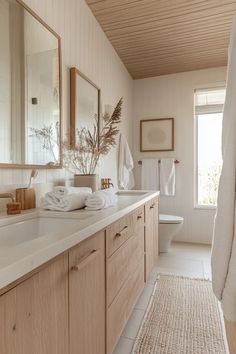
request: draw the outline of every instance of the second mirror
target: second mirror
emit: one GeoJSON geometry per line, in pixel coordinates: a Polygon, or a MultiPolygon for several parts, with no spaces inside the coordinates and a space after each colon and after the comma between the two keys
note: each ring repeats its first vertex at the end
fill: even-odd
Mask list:
{"type": "Polygon", "coordinates": [[[76,132],[84,128],[89,129],[92,133],[93,129],[93,124],[98,124],[97,129],[99,129],[100,109],[100,89],[90,80],[77,69],[74,67],[70,69],[70,142],[72,149],[76,144],[76,132]]]}

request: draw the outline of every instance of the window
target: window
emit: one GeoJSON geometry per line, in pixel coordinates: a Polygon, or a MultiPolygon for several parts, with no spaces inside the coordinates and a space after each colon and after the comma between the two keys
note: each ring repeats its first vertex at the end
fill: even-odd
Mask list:
{"type": "Polygon", "coordinates": [[[222,165],[221,146],[222,123],[223,115],[223,107],[225,99],[225,88],[214,88],[208,89],[195,90],[195,107],[196,129],[196,194],[196,207],[215,207],[217,202],[217,196],[219,180],[222,165]]]}

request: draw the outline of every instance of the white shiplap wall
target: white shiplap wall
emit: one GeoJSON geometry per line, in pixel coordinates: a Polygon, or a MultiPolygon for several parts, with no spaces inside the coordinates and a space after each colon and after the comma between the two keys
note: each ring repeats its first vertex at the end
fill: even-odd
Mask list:
{"type": "MultiPolygon", "coordinates": [[[[75,66],[101,88],[102,105],[106,104],[115,105],[120,97],[123,96],[124,100],[121,129],[127,137],[130,145],[132,148],[132,124],[131,120],[132,100],[132,93],[133,81],[94,17],[84,0],[26,0],[25,3],[31,8],[50,26],[61,36],[62,42],[62,71],[63,93],[63,108],[64,132],[69,120],[69,68],[75,66]]],[[[0,169],[0,190],[13,189],[16,185],[20,185],[28,181],[29,171],[25,170],[0,169]]],[[[100,167],[100,177],[111,177],[116,185],[117,177],[117,171],[116,167],[117,155],[117,150],[113,149],[111,153],[105,158],[100,167]]],[[[51,171],[41,170],[37,178],[37,182],[45,183],[56,182],[66,177],[66,172],[61,170],[51,171]]]]}
{"type": "Polygon", "coordinates": [[[154,158],[171,157],[177,158],[180,162],[176,167],[176,193],[174,197],[160,197],[160,209],[162,213],[184,216],[184,224],[182,229],[176,239],[180,241],[191,242],[206,243],[210,244],[212,240],[212,232],[215,210],[209,209],[198,209],[194,208],[194,158],[195,154],[194,147],[194,88],[214,87],[217,84],[224,84],[226,77],[226,67],[209,69],[169,75],[150,78],[147,79],[135,80],[134,87],[134,155],[136,162],[135,174],[136,180],[136,187],[140,186],[141,167],[136,163],[140,159],[154,157],[154,158]],[[175,151],[165,152],[141,153],[139,147],[139,122],[141,119],[156,118],[163,118],[166,117],[174,117],[175,121],[175,151]]]}

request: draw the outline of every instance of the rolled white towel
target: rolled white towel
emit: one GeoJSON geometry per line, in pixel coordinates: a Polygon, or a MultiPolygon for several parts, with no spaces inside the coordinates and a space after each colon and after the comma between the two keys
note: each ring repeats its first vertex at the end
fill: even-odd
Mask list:
{"type": "Polygon", "coordinates": [[[77,194],[83,192],[92,193],[92,189],[88,187],[73,187],[59,186],[54,187],[52,194],[53,193],[58,197],[63,197],[72,194],[77,194]]]}
{"type": "Polygon", "coordinates": [[[110,189],[108,190],[103,190],[97,191],[88,196],[85,202],[86,208],[86,210],[98,210],[110,207],[110,206],[114,206],[117,202],[117,195],[116,195],[114,190],[110,189]]]}
{"type": "Polygon", "coordinates": [[[40,199],[40,205],[43,209],[59,211],[70,211],[83,208],[85,206],[85,202],[90,193],[85,192],[81,192],[78,194],[70,194],[64,197],[60,197],[60,198],[56,197],[53,193],[54,192],[50,192],[40,199]]]}

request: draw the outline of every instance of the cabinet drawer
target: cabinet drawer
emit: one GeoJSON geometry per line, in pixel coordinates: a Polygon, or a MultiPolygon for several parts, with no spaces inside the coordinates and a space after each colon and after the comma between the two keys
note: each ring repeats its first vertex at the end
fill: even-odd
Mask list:
{"type": "Polygon", "coordinates": [[[108,308],[112,302],[125,282],[133,273],[144,256],[144,228],[143,231],[138,233],[133,236],[116,251],[107,261],[107,302],[108,308]]]}
{"type": "Polygon", "coordinates": [[[156,204],[156,200],[154,199],[153,199],[149,201],[145,204],[145,222],[148,222],[149,219],[153,217],[152,214],[153,216],[153,212],[156,204]]]}
{"type": "Polygon", "coordinates": [[[111,354],[127,321],[140,293],[143,288],[144,284],[144,265],[142,260],[139,265],[136,269],[134,273],[128,278],[119,294],[110,307],[107,311],[107,354],[111,354]]]}
{"type": "Polygon", "coordinates": [[[133,220],[135,233],[139,232],[140,229],[144,227],[144,206],[137,208],[133,213],[133,220]]]}
{"type": "Polygon", "coordinates": [[[117,221],[111,225],[107,227],[106,232],[106,241],[107,253],[107,257],[111,256],[125,241],[134,234],[133,218],[133,214],[130,214],[126,216],[117,221]]]}

